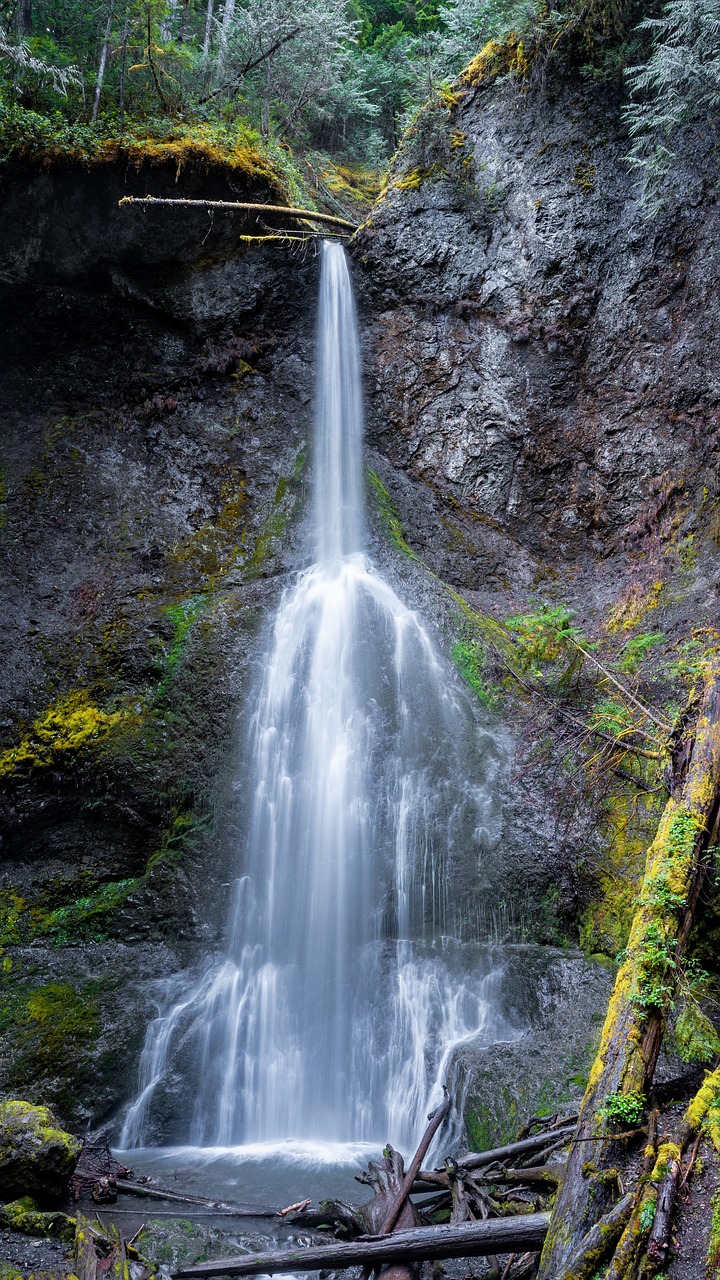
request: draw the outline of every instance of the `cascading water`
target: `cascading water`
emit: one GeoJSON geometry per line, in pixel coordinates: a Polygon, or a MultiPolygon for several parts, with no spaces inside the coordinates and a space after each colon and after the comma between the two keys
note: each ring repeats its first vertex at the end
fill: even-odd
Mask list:
{"type": "Polygon", "coordinates": [[[453,902],[473,885],[484,846],[496,836],[497,746],[490,735],[479,731],[451,673],[439,661],[424,627],[374,569],[366,554],[362,450],[363,419],[357,331],[349,272],[342,248],[324,244],[318,335],[318,381],[314,455],[313,563],[286,592],[278,609],[250,735],[251,810],[242,877],[236,883],[226,956],[150,1026],[141,1065],[140,1091],[126,1118],[121,1141],[125,1148],[142,1144],[169,1077],[185,1076],[195,1107],[172,1136],[203,1147],[298,1139],[411,1143],[453,1046],[465,1038],[496,1040],[512,1036],[494,1011],[493,990],[498,973],[460,972],[457,947],[446,938],[462,929],[453,902]]]}

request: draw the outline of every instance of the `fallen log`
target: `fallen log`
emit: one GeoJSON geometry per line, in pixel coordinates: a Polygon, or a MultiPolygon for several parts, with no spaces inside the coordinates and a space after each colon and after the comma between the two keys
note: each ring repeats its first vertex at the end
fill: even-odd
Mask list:
{"type": "Polygon", "coordinates": [[[663,1268],[670,1245],[673,1219],[682,1170],[682,1159],[691,1141],[700,1130],[708,1110],[717,1100],[720,1093],[720,1068],[708,1074],[703,1084],[686,1110],[671,1139],[660,1144],[655,1168],[650,1179],[656,1181],[662,1179],[658,1190],[655,1214],[647,1245],[647,1257],[652,1266],[658,1269],[663,1268]]]}
{"type": "Polygon", "coordinates": [[[406,1263],[445,1258],[476,1256],[539,1249],[547,1232],[549,1213],[538,1213],[466,1223],[458,1226],[420,1227],[386,1236],[361,1239],[345,1244],[332,1244],[258,1254],[200,1263],[173,1272],[173,1280],[195,1277],[273,1274],[284,1272],[339,1269],[366,1264],[374,1267],[386,1263],[406,1263]]]}
{"type": "MultiPolygon", "coordinates": [[[[542,1150],[563,1137],[569,1140],[575,1130],[574,1123],[481,1153],[468,1153],[458,1159],[458,1164],[462,1169],[473,1170],[494,1163],[498,1163],[521,1156],[529,1155],[542,1150]]],[[[426,1173],[420,1170],[419,1179],[426,1179],[426,1173]]]]}
{"type": "Polygon", "coordinates": [[[122,1179],[116,1179],[117,1191],[146,1199],[153,1199],[198,1206],[219,1212],[226,1216],[257,1218],[277,1217],[280,1211],[276,1208],[259,1205],[226,1202],[179,1192],[175,1192],[165,1188],[145,1185],[122,1179]]]}
{"type": "Polygon", "coordinates": [[[198,207],[212,210],[216,209],[234,211],[274,213],[297,217],[307,220],[345,227],[352,232],[357,231],[357,226],[346,219],[334,215],[324,214],[313,210],[260,203],[249,203],[230,201],[181,198],[162,198],[149,195],[145,197],[123,196],[118,202],[119,206],[136,205],[145,207],[158,206],[198,207]]]}
{"type": "Polygon", "coordinates": [[[623,1232],[631,1216],[636,1198],[633,1193],[627,1192],[612,1209],[593,1225],[581,1242],[577,1251],[570,1259],[558,1280],[589,1280],[597,1274],[600,1264],[613,1249],[623,1232]]]}
{"type": "Polygon", "coordinates": [[[610,1098],[637,1110],[642,1107],[653,1076],[677,982],[678,962],[685,946],[704,879],[717,822],[720,791],[720,656],[708,657],[703,674],[704,690],[694,732],[673,755],[684,772],[676,777],[655,838],[647,852],[645,873],[632,924],[625,959],[619,970],[562,1183],[553,1208],[551,1224],[541,1258],[538,1280],[554,1280],[562,1274],[581,1241],[607,1209],[613,1184],[612,1172],[617,1139],[603,1106],[610,1098]]]}

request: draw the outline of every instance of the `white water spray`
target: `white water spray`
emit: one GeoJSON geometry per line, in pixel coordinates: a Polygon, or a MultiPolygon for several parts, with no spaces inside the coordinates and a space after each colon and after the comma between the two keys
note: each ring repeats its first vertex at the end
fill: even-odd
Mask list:
{"type": "Polygon", "coordinates": [[[509,1035],[493,1008],[497,973],[461,973],[444,935],[459,928],[452,902],[473,885],[483,848],[496,837],[497,747],[489,734],[480,733],[451,673],[441,664],[421,623],[374,570],[365,552],[362,446],[363,419],[357,331],[349,273],[342,248],[324,245],[318,335],[318,382],[314,454],[314,562],[284,595],[276,616],[262,685],[251,724],[252,804],[242,876],[236,883],[226,956],[150,1026],[142,1059],[139,1093],[128,1113],[120,1143],[141,1146],[172,1082],[182,1077],[195,1104],[170,1136],[205,1147],[294,1140],[413,1142],[437,1081],[445,1077],[452,1046],[468,1038],[486,1043],[509,1035]]]}

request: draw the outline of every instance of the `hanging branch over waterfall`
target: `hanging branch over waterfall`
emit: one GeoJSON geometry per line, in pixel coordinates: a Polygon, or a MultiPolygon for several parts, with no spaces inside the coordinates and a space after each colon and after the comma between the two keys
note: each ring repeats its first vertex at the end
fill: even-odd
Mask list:
{"type": "MultiPolygon", "coordinates": [[[[357,226],[344,218],[301,208],[260,203],[251,203],[220,200],[175,198],[162,198],[149,196],[143,197],[125,196],[118,201],[119,206],[133,205],[142,207],[167,206],[203,208],[210,211],[219,210],[260,214],[279,214],[296,218],[308,222],[320,223],[330,226],[344,229],[343,234],[349,235],[357,231],[357,226]]],[[[322,235],[321,231],[303,228],[306,235],[322,235]]]]}

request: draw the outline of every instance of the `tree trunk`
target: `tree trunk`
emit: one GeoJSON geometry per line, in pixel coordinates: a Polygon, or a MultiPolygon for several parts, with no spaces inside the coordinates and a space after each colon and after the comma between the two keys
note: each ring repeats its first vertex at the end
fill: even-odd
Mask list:
{"type": "Polygon", "coordinates": [[[173,1272],[177,1280],[193,1277],[250,1275],[343,1268],[365,1264],[372,1266],[456,1257],[486,1256],[499,1253],[539,1248],[547,1230],[549,1215],[544,1212],[463,1224],[459,1226],[421,1227],[378,1238],[344,1244],[313,1246],[201,1263],[173,1272]]]}
{"type": "Polygon", "coordinates": [[[31,33],[32,27],[32,0],[17,0],[15,19],[18,39],[22,39],[31,33]]]}
{"type": "Polygon", "coordinates": [[[127,56],[127,47],[130,19],[129,3],[126,11],[123,28],[121,54],[120,80],[119,87],[119,103],[120,111],[119,126],[120,138],[124,135],[125,102],[125,80],[127,56]]]}
{"type": "Polygon", "coordinates": [[[206,58],[209,55],[211,42],[213,15],[213,0],[207,0],[207,6],[205,26],[203,46],[203,54],[206,58]]]}
{"type": "Polygon", "coordinates": [[[112,25],[113,15],[113,9],[111,5],[108,15],[102,46],[92,113],[92,121],[95,122],[97,118],[106,65],[112,25]]]}
{"type": "Polygon", "coordinates": [[[602,1116],[602,1105],[612,1095],[635,1095],[642,1100],[651,1082],[676,984],[677,962],[687,939],[706,868],[704,850],[711,844],[717,820],[720,785],[720,657],[709,658],[704,674],[704,690],[685,778],[676,780],[673,795],[666,806],[655,838],[647,854],[645,875],[630,933],[626,956],[617,976],[598,1051],[580,1113],[575,1139],[554,1208],[541,1262],[538,1280],[557,1280],[586,1234],[608,1208],[613,1194],[612,1160],[619,1147],[610,1122],[602,1116]]]}
{"type": "Polygon", "coordinates": [[[277,1208],[253,1204],[241,1204],[214,1200],[209,1198],[175,1192],[161,1187],[152,1187],[122,1179],[116,1179],[115,1184],[119,1193],[128,1194],[142,1198],[193,1205],[209,1208],[228,1216],[259,1218],[275,1217],[280,1212],[277,1208]]]}
{"type": "Polygon", "coordinates": [[[172,40],[179,2],[179,0],[167,0],[168,7],[160,27],[160,37],[162,41],[167,42],[172,40]]]}
{"type": "Polygon", "coordinates": [[[221,71],[224,65],[227,49],[228,40],[233,23],[235,11],[235,4],[236,0],[225,0],[222,23],[220,29],[217,62],[218,70],[221,71]]]}
{"type": "Polygon", "coordinates": [[[144,206],[169,205],[181,207],[199,207],[206,208],[282,214],[301,218],[310,221],[331,224],[347,228],[351,231],[357,230],[356,226],[347,220],[336,216],[299,208],[276,205],[217,200],[176,198],[136,197],[127,196],[119,199],[119,206],[132,205],[144,206]]]}

